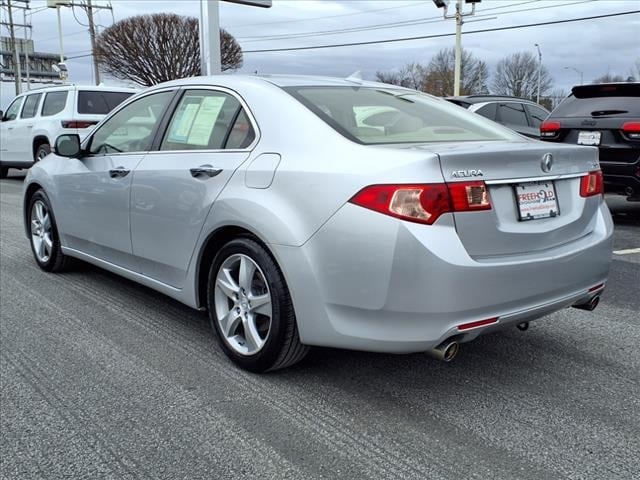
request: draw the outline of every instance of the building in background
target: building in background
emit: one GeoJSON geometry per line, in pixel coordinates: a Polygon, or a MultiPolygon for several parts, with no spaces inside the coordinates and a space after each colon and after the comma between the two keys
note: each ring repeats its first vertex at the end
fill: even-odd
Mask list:
{"type": "MultiPolygon", "coordinates": [[[[16,38],[20,62],[20,69],[22,81],[26,82],[28,78],[30,83],[61,83],[59,71],[54,71],[54,65],[57,65],[60,59],[58,54],[54,53],[35,52],[33,40],[28,40],[16,38]],[[27,57],[28,59],[28,70],[27,67],[27,57]]],[[[14,60],[12,46],[10,37],[1,36],[0,39],[0,80],[4,82],[14,82],[14,60]]]]}

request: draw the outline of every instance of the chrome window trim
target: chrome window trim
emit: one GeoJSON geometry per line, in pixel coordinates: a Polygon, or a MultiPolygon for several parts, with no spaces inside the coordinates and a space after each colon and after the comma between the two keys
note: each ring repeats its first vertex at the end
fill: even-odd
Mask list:
{"type": "Polygon", "coordinates": [[[510,179],[488,180],[484,181],[488,185],[495,185],[508,184],[519,183],[536,182],[549,181],[563,179],[576,178],[581,177],[587,174],[587,172],[579,172],[581,173],[576,173],[553,175],[531,177],[515,178],[510,179]]]}

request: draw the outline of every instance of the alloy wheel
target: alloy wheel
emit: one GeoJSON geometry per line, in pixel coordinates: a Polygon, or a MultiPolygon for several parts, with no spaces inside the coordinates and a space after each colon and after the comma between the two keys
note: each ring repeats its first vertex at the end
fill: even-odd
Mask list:
{"type": "Polygon", "coordinates": [[[47,263],[51,256],[53,249],[53,238],[51,216],[48,208],[46,204],[40,200],[36,200],[32,206],[30,219],[31,221],[31,239],[34,251],[38,260],[42,263],[47,263]]]}
{"type": "Polygon", "coordinates": [[[220,332],[227,344],[237,353],[248,356],[258,353],[266,343],[271,329],[272,311],[272,297],[264,273],[253,259],[243,254],[232,254],[221,265],[216,276],[214,295],[215,313],[220,332]]]}

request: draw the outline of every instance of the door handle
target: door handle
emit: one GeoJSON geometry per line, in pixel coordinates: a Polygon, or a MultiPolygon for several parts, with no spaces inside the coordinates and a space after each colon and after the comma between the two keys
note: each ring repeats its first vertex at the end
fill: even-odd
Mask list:
{"type": "Polygon", "coordinates": [[[32,124],[30,125],[26,125],[27,128],[33,128],[34,125],[32,124]]]}
{"type": "Polygon", "coordinates": [[[130,170],[124,168],[124,167],[121,166],[114,169],[109,170],[109,174],[111,178],[121,178],[127,176],[130,171],[130,170]]]}
{"type": "Polygon", "coordinates": [[[192,168],[190,170],[191,176],[195,178],[203,177],[207,177],[209,178],[214,177],[221,173],[223,169],[213,167],[207,164],[208,165],[201,165],[200,167],[192,168]]]}

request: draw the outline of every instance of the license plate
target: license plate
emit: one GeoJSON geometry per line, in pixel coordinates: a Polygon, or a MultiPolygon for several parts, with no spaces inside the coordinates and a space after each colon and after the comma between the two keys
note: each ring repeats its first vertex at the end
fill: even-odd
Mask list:
{"type": "Polygon", "coordinates": [[[601,141],[601,132],[597,131],[580,131],[578,135],[578,139],[577,144],[582,145],[599,145],[601,141]]]}
{"type": "Polygon", "coordinates": [[[517,184],[514,187],[519,213],[519,220],[524,221],[558,216],[560,213],[556,195],[555,186],[551,180],[547,182],[536,182],[517,184]]]}

